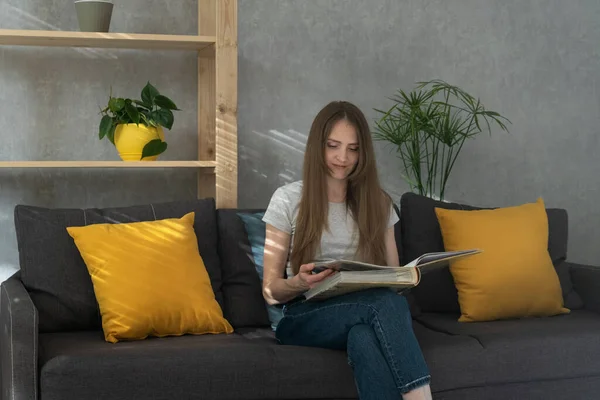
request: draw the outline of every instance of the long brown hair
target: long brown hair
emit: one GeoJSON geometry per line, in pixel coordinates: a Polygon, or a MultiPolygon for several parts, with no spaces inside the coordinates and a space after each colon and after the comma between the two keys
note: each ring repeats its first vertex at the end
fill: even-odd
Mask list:
{"type": "Polygon", "coordinates": [[[364,115],[360,109],[351,103],[343,101],[335,101],[326,105],[315,117],[310,130],[304,158],[302,196],[300,201],[290,261],[293,273],[297,274],[301,265],[313,260],[319,247],[323,230],[328,228],[328,205],[327,176],[329,172],[325,159],[326,143],[333,127],[339,120],[346,120],[355,127],[358,137],[359,155],[357,165],[349,175],[346,197],[346,205],[358,228],[359,236],[358,247],[356,256],[363,261],[384,265],[386,261],[385,242],[384,237],[391,210],[391,199],[380,186],[370,129],[364,115]]]}

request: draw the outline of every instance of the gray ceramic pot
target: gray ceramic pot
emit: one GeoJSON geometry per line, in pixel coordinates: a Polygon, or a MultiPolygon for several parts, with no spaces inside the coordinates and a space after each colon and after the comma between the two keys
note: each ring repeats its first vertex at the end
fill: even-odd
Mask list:
{"type": "Polygon", "coordinates": [[[95,32],[108,32],[110,27],[112,12],[114,6],[112,1],[106,0],[78,0],[74,2],[78,20],[80,31],[95,32]]]}

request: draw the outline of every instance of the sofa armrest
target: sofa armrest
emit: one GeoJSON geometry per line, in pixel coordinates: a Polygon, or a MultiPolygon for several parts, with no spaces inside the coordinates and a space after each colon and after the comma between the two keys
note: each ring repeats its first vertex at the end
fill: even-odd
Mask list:
{"type": "Polygon", "coordinates": [[[579,294],[583,301],[586,309],[600,313],[600,267],[573,263],[568,263],[572,282],[575,290],[579,294]]]}
{"type": "Polygon", "coordinates": [[[0,349],[2,400],[14,399],[37,400],[38,392],[38,378],[37,374],[38,354],[38,313],[31,298],[22,283],[18,272],[0,285],[0,320],[3,328],[0,334],[0,349]]]}

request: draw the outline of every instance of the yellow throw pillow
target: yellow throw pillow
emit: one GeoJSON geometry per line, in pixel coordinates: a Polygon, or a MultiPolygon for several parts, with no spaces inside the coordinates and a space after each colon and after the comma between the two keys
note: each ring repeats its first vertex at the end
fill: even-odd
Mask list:
{"type": "Polygon", "coordinates": [[[190,334],[213,334],[233,332],[233,328],[223,316],[222,311],[215,298],[208,274],[197,246],[197,238],[193,227],[195,215],[192,211],[181,218],[117,224],[99,224],[67,228],[69,234],[74,240],[91,276],[95,293],[100,309],[105,340],[114,343],[123,340],[138,340],[153,336],[160,337],[190,334]]]}
{"type": "Polygon", "coordinates": [[[474,248],[482,249],[483,253],[451,262],[450,269],[457,290],[461,312],[460,322],[485,321],[516,318],[551,316],[570,312],[564,306],[560,283],[547,249],[549,232],[547,216],[543,200],[541,198],[535,203],[490,210],[454,210],[435,208],[446,251],[474,248]]]}

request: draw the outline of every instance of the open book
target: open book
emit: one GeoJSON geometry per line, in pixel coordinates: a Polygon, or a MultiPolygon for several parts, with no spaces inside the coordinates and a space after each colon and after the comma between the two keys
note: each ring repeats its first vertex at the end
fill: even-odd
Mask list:
{"type": "Polygon", "coordinates": [[[421,275],[435,268],[446,267],[451,260],[477,254],[481,252],[478,248],[459,251],[427,253],[403,266],[384,266],[348,260],[320,260],[314,261],[315,265],[313,272],[317,273],[327,268],[333,269],[337,272],[320,282],[304,293],[304,297],[308,300],[318,300],[369,288],[380,287],[388,287],[400,290],[416,286],[420,283],[421,275]]]}

